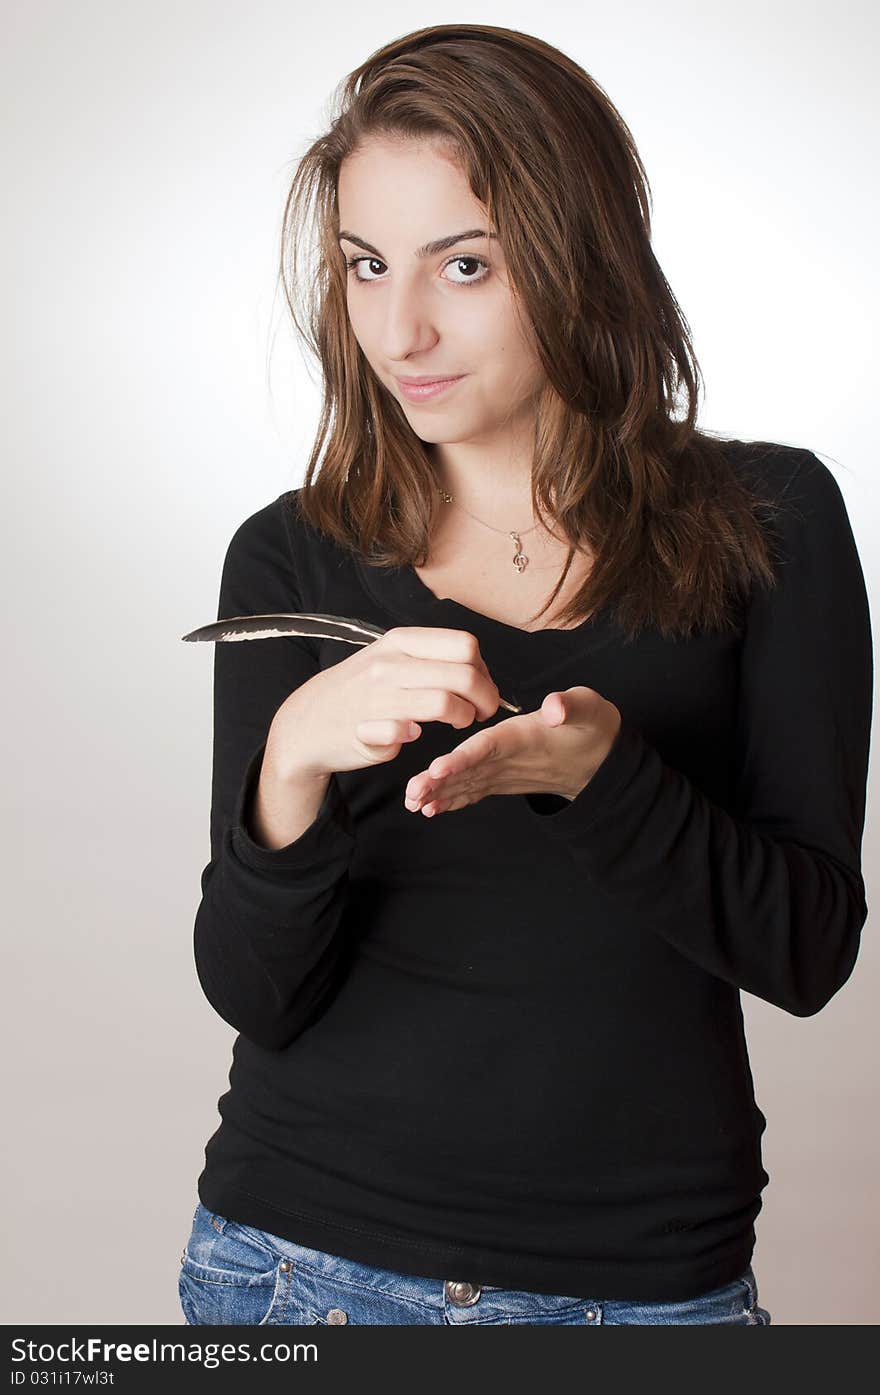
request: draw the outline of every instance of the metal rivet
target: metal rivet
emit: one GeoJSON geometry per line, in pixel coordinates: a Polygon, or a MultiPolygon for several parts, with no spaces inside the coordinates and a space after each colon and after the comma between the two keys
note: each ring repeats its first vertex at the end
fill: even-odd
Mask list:
{"type": "Polygon", "coordinates": [[[589,1309],[586,1313],[586,1321],[593,1321],[596,1316],[595,1310],[589,1309]]]}
{"type": "Polygon", "coordinates": [[[347,1315],[342,1309],[334,1308],[328,1311],[327,1320],[328,1324],[338,1325],[348,1323],[347,1315]]]}
{"type": "Polygon", "coordinates": [[[282,1260],[279,1265],[279,1269],[283,1272],[287,1272],[292,1268],[290,1261],[282,1260]]]}
{"type": "Polygon", "coordinates": [[[447,1296],[451,1302],[458,1306],[471,1306],[479,1300],[482,1288],[467,1281],[446,1281],[445,1287],[447,1296]]]}

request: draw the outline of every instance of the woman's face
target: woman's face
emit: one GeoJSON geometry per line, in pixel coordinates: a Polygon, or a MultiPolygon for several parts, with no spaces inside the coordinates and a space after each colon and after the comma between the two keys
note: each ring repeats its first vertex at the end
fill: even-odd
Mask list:
{"type": "Polygon", "coordinates": [[[424,442],[497,442],[533,418],[537,395],[546,380],[530,334],[518,322],[501,250],[495,237],[476,235],[491,232],[483,205],[474,197],[461,170],[436,142],[372,138],[341,164],[337,191],[342,251],[348,260],[359,259],[347,272],[347,306],[353,333],[378,379],[395,396],[414,431],[424,442]],[[461,375],[460,380],[436,395],[409,400],[398,378],[440,378],[461,375]],[[443,248],[420,252],[427,244],[465,232],[471,235],[443,248]]]}

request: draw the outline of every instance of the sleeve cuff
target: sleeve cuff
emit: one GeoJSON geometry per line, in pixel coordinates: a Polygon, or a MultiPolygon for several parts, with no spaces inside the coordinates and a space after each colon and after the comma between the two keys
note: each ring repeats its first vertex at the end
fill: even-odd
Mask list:
{"type": "Polygon", "coordinates": [[[232,847],[239,860],[253,869],[271,871],[288,869],[298,871],[318,863],[350,855],[355,843],[355,827],[349,810],[334,775],[330,776],[324,797],[314,819],[297,839],[282,848],[271,849],[258,844],[249,833],[247,823],[256,793],[266,744],[265,740],[255,752],[248,763],[240,788],[232,828],[232,847]]]}
{"type": "Polygon", "coordinates": [[[553,836],[565,837],[584,831],[608,812],[616,799],[636,777],[647,753],[647,746],[638,729],[622,717],[621,726],[608,753],[589,781],[572,801],[555,794],[540,793],[524,795],[527,807],[534,815],[542,819],[544,828],[553,836]]]}

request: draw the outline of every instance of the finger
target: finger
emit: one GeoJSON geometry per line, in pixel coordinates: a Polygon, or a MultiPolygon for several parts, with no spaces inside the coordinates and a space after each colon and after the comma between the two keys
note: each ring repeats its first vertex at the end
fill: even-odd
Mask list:
{"type": "Polygon", "coordinates": [[[422,807],[422,813],[427,817],[433,817],[439,814],[458,810],[478,802],[478,798],[471,793],[461,791],[449,797],[431,799],[428,804],[422,807]]]}
{"type": "Polygon", "coordinates": [[[426,770],[411,778],[406,787],[405,802],[409,808],[410,801],[423,804],[441,789],[444,797],[459,793],[465,784],[460,777],[467,776],[467,784],[472,783],[472,773],[482,762],[491,758],[495,745],[487,739],[483,732],[474,737],[467,739],[452,751],[436,758],[426,770]]]}
{"type": "Polygon", "coordinates": [[[408,808],[414,808],[423,807],[427,802],[440,797],[448,797],[452,791],[447,781],[429,780],[415,785],[408,785],[405,795],[405,803],[408,808]]]}
{"type": "MultiPolygon", "coordinates": [[[[465,632],[409,629],[408,634],[419,637],[417,643],[403,642],[404,629],[398,626],[396,648],[390,662],[387,655],[381,660],[381,678],[409,692],[425,692],[424,701],[432,707],[439,697],[451,697],[452,703],[445,715],[431,719],[446,721],[457,728],[469,726],[475,721],[488,721],[498,710],[500,696],[474,638],[465,632]],[[458,651],[459,657],[448,651],[441,657],[421,652],[420,647],[427,636],[433,649],[444,635],[455,638],[450,650],[458,651]],[[414,677],[413,659],[418,659],[414,677]]],[[[394,632],[386,630],[385,639],[394,632]]]]}
{"type": "Polygon", "coordinates": [[[442,779],[472,768],[481,761],[487,758],[488,750],[481,733],[477,738],[466,740],[452,751],[434,759],[429,765],[427,773],[431,778],[442,779]]]}
{"type": "Polygon", "coordinates": [[[405,803],[414,802],[423,803],[441,790],[445,793],[456,788],[456,778],[475,763],[471,762],[459,769],[446,769],[445,765],[438,769],[432,764],[428,771],[422,772],[417,776],[411,778],[406,787],[405,794],[405,803]]]}
{"type": "Polygon", "coordinates": [[[540,711],[541,717],[545,724],[556,727],[564,723],[566,719],[566,709],[564,695],[558,691],[546,695],[541,705],[540,711]]]}
{"type": "Polygon", "coordinates": [[[355,733],[359,740],[368,745],[383,746],[396,745],[415,740],[421,733],[421,728],[418,723],[406,720],[389,718],[365,720],[355,725],[355,733]]]}
{"type": "Polygon", "coordinates": [[[487,792],[483,789],[477,790],[471,778],[461,779],[454,777],[448,777],[444,780],[437,780],[407,787],[404,803],[409,812],[421,811],[427,817],[432,817],[436,813],[459,809],[479,801],[487,792]]]}
{"type": "Polygon", "coordinates": [[[447,800],[459,793],[454,781],[448,778],[444,780],[438,779],[429,779],[410,781],[406,789],[404,802],[406,807],[412,811],[421,808],[423,811],[428,804],[440,800],[447,800]]]}

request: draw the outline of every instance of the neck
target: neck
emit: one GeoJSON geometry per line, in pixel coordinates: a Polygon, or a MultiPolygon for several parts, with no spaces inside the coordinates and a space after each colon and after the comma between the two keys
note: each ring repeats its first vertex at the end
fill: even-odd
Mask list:
{"type": "Polygon", "coordinates": [[[464,503],[458,495],[444,485],[438,485],[438,509],[434,528],[435,546],[441,537],[467,539],[469,544],[477,545],[485,549],[502,543],[506,534],[508,541],[513,533],[521,535],[524,548],[527,543],[536,557],[551,557],[556,555],[561,544],[566,550],[568,545],[551,522],[549,527],[535,517],[531,505],[530,495],[508,499],[488,498],[476,507],[464,503]]]}
{"type": "Polygon", "coordinates": [[[488,443],[458,442],[433,444],[429,449],[438,486],[453,496],[456,505],[500,527],[526,528],[534,522],[531,505],[531,476],[533,456],[533,425],[527,433],[524,429],[509,434],[503,442],[488,443]]]}

